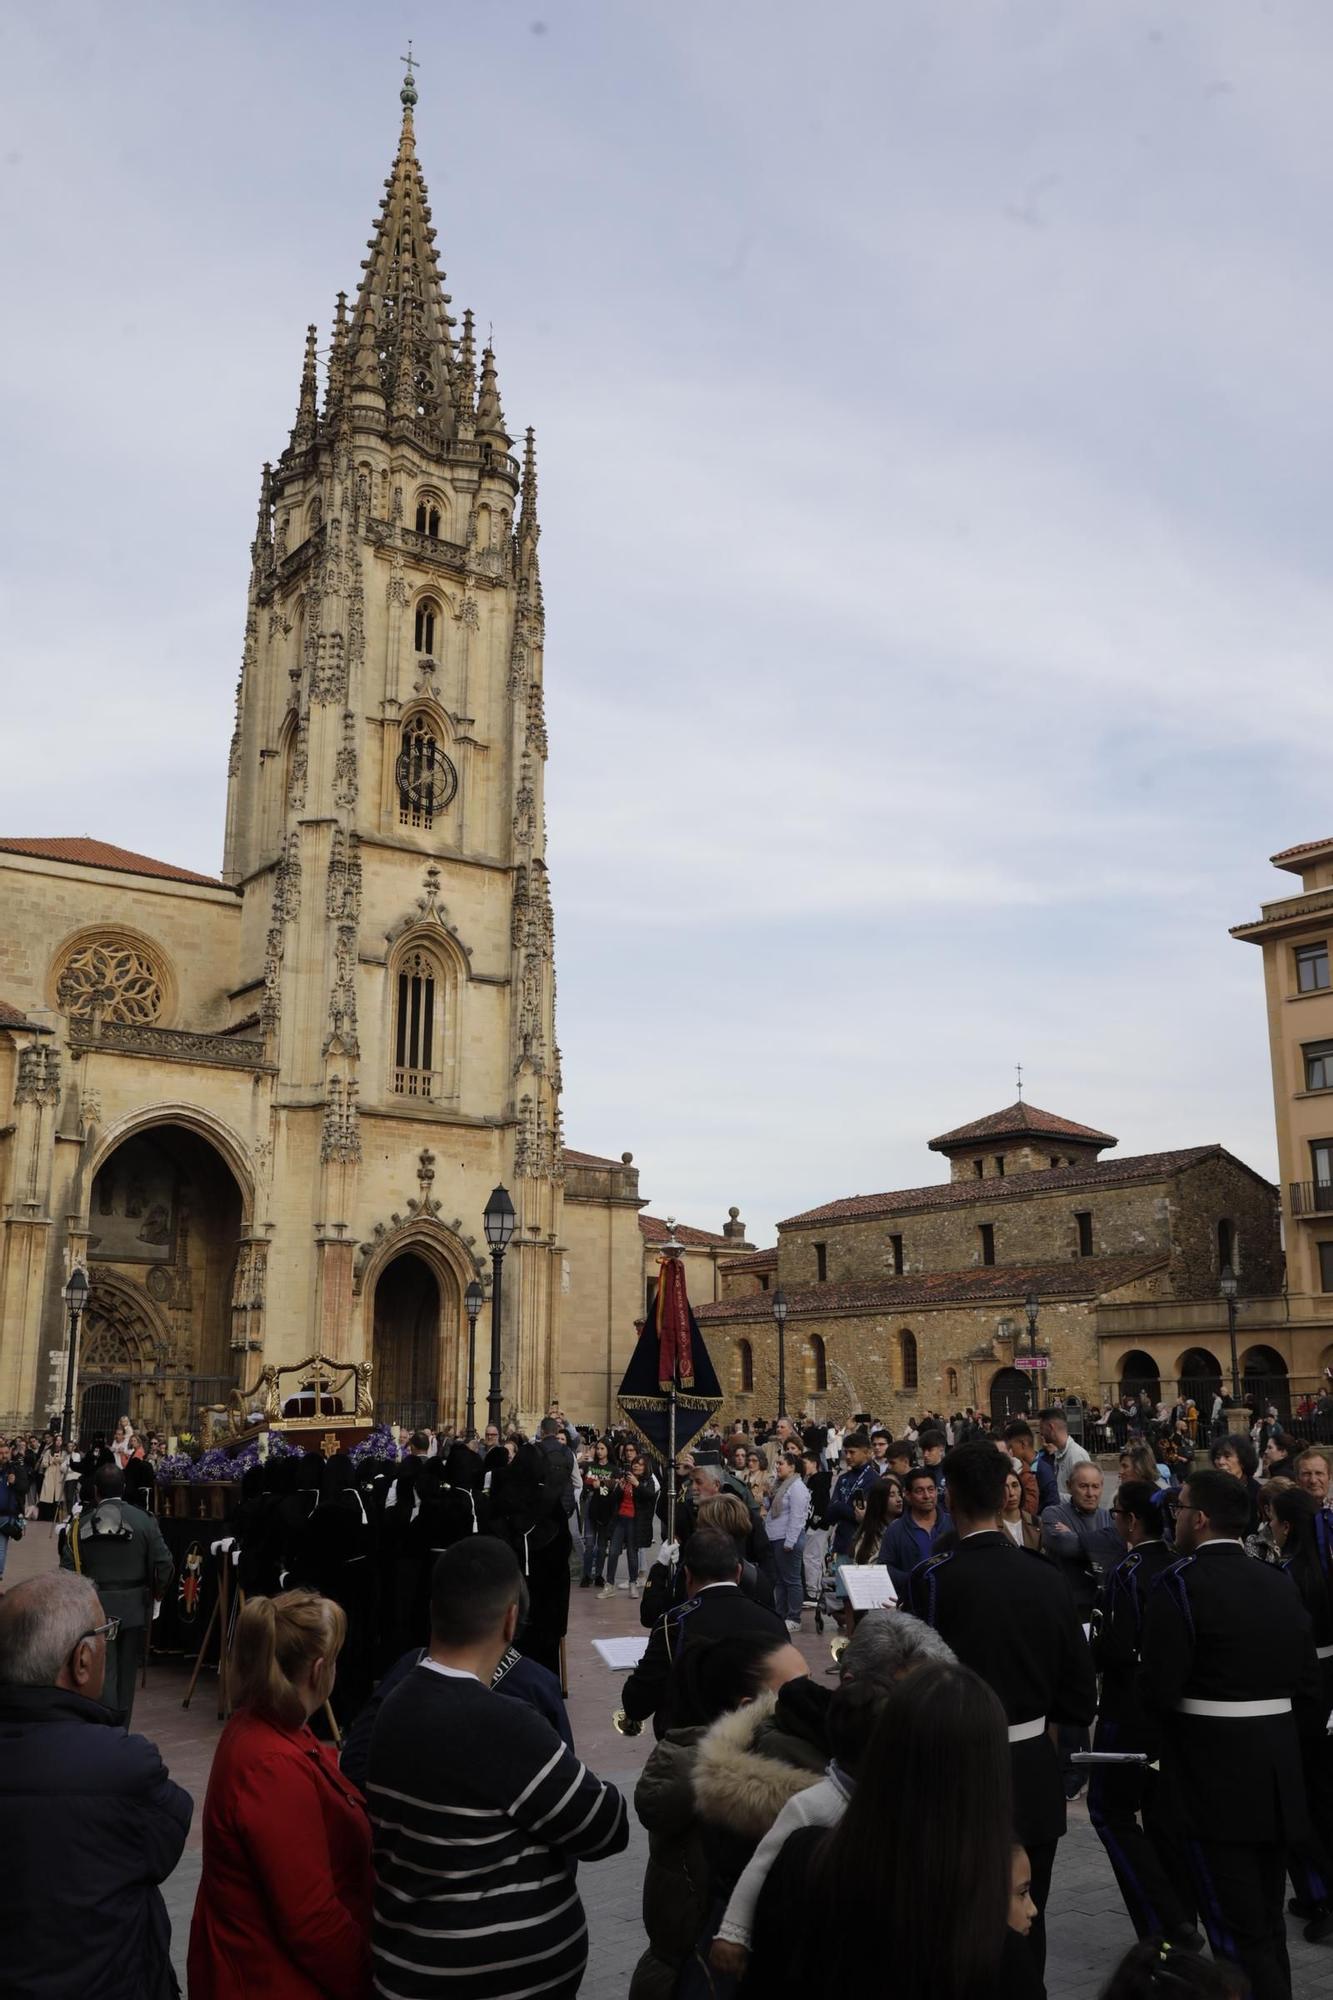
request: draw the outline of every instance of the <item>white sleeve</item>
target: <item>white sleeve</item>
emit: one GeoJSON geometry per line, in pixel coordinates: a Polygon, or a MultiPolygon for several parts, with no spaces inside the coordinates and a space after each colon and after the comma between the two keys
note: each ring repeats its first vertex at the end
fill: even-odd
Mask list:
{"type": "Polygon", "coordinates": [[[716,1936],[750,1950],[755,1910],[766,1878],[788,1836],[800,1827],[813,1824],[833,1825],[843,1811],[843,1800],[828,1779],[790,1798],[758,1846],[738,1881],[717,1930],[716,1936]]]}

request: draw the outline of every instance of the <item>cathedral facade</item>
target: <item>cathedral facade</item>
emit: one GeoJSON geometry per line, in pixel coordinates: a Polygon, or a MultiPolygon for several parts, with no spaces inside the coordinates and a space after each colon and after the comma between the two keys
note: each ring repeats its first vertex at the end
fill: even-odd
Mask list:
{"type": "MultiPolygon", "coordinates": [[[[477,353],[471,313],[452,317],[412,130],[416,88],[408,78],[400,139],[355,297],[339,295],[324,369],[310,328],[290,442],[262,476],[229,762],[224,861],[217,880],[94,841],[56,836],[0,841],[0,1428],[61,1407],[66,1319],[62,1291],[75,1264],[91,1279],[78,1371],[85,1427],[128,1407],[141,1422],[181,1428],[200,1405],[313,1353],[372,1364],[376,1411],[395,1421],[462,1417],[467,1349],[466,1287],[491,1277],[481,1218],[493,1187],[507,1186],[517,1215],[502,1288],[502,1405],[529,1422],[561,1391],[561,1296],[600,1283],[596,1271],[573,1269],[562,1238],[563,1170],[551,896],[545,858],[542,598],[533,433],[514,452],[490,346],[477,353]]],[[[598,1415],[634,1332],[588,1333],[598,1415]]],[[[477,1409],[484,1412],[490,1292],[478,1328],[477,1409]]],[[[637,1207],[626,1203],[622,1230],[638,1249],[637,1207]]]]}

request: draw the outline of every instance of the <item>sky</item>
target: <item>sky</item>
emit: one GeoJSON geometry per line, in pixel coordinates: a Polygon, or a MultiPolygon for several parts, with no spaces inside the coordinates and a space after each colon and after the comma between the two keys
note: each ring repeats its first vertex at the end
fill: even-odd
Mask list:
{"type": "Polygon", "coordinates": [[[259,469],[287,441],[307,320],[327,330],[337,289],[352,289],[396,141],[406,37],[420,59],[417,140],[453,301],[493,329],[509,426],[538,430],[547,628],[548,807],[568,1144],[637,1161],[652,1210],[715,1229],[737,1203],[755,1244],[814,1202],[941,1178],[929,1136],[1013,1101],[1018,1062],[1031,1102],[1119,1135],[1122,1154],[1219,1140],[1266,1174],[1276,1172],[1260,955],[1227,931],[1297,885],[1266,857],[1333,830],[1329,386],[1333,156],[1326,139],[1333,14],[1321,0],[834,0],[820,9],[783,0],[489,0],[489,4],[11,4],[0,17],[0,219],[7,277],[0,530],[0,833],[86,833],[211,873],[220,867],[225,777],[259,469]]]}

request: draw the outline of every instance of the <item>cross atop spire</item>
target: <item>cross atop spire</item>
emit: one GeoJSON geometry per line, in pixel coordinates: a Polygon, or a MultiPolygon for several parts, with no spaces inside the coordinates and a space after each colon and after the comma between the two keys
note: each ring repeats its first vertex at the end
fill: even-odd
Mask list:
{"type": "Polygon", "coordinates": [[[408,38],[408,54],[404,57],[400,57],[400,61],[405,65],[407,73],[400,95],[402,103],[410,109],[417,101],[417,94],[414,77],[414,70],[420,66],[419,60],[414,57],[412,50],[412,39],[408,38]]]}
{"type": "Polygon", "coordinates": [[[1022,1103],[1023,1085],[1023,1067],[1021,1063],[1016,1064],[1017,1088],[1018,1101],[1022,1103]]]}

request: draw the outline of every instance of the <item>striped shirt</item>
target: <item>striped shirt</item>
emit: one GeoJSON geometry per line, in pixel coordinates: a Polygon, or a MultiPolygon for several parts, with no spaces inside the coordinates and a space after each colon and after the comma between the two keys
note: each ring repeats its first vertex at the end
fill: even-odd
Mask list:
{"type": "Polygon", "coordinates": [[[575,1881],[575,1862],[617,1854],[628,1844],[627,1811],[620,1793],[587,1770],[537,1712],[485,1689],[472,1677],[443,1676],[423,1663],[387,1697],[376,1721],[370,1747],[366,1792],[374,1829],[374,1988],[386,2000],[420,2000],[453,1993],[460,2000],[559,2000],[576,1992],[587,1961],[587,1925],[575,1881]]]}

